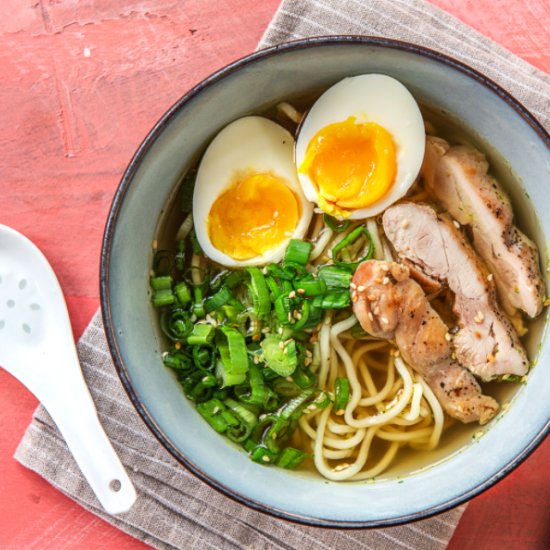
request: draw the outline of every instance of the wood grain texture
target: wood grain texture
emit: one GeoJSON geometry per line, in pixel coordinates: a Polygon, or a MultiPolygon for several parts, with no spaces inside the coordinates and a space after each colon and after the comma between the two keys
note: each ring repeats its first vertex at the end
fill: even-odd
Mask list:
{"type": "MultiPolygon", "coordinates": [[[[98,306],[98,270],[100,245],[106,216],[120,177],[135,150],[153,124],[186,90],[216,69],[253,50],[280,0],[125,0],[2,0],[0,7],[0,193],[1,199],[0,222],[22,231],[41,247],[56,271],[65,292],[76,338],[80,335],[98,306]]],[[[0,369],[0,549],[61,549],[99,548],[138,549],[146,546],[87,513],[36,475],[19,466],[11,457],[32,415],[37,401],[13,378],[0,369]]],[[[450,545],[450,549],[550,548],[550,442],[546,442],[514,473],[470,504],[450,545]]],[[[547,0],[432,0],[438,5],[541,69],[550,71],[550,8],[547,0]]]]}

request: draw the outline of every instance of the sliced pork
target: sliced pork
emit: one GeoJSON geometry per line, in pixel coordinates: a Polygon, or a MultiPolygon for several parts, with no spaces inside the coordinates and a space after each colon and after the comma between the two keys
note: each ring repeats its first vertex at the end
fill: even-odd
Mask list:
{"type": "Polygon", "coordinates": [[[421,375],[433,390],[442,406],[449,415],[465,423],[477,421],[484,425],[497,413],[498,405],[493,398],[483,395],[479,386],[472,374],[452,360],[447,327],[432,308],[419,284],[410,278],[409,268],[402,264],[372,260],[359,264],[353,278],[352,296],[354,312],[364,330],[375,336],[387,339],[394,339],[405,361],[421,375]]]}
{"type": "Polygon", "coordinates": [[[536,246],[514,224],[512,207],[508,198],[494,178],[488,175],[488,163],[484,155],[472,148],[461,146],[447,147],[443,139],[429,138],[427,144],[425,182],[428,189],[451,215],[462,224],[471,226],[474,247],[493,273],[502,305],[508,314],[513,315],[516,307],[531,317],[537,316],[542,310],[544,298],[544,285],[539,265],[539,255],[536,246]]]}
{"type": "Polygon", "coordinates": [[[453,311],[458,319],[458,330],[451,341],[459,363],[484,380],[489,380],[503,374],[525,375],[528,368],[527,358],[516,331],[497,304],[492,277],[461,233],[449,220],[439,218],[430,206],[413,203],[400,203],[387,209],[383,216],[383,224],[386,235],[400,257],[414,264],[428,275],[446,284],[454,294],[453,311]]]}

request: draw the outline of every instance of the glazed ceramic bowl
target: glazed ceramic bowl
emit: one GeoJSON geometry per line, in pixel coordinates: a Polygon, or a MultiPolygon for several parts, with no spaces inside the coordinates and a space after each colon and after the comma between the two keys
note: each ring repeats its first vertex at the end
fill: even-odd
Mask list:
{"type": "Polygon", "coordinates": [[[374,482],[334,483],[309,473],[291,472],[254,463],[243,452],[209,428],[185,397],[170,371],[163,366],[160,357],[163,343],[159,333],[157,317],[148,299],[148,279],[152,258],[151,245],[183,174],[194,163],[214,135],[228,123],[246,114],[260,113],[279,102],[322,90],[344,77],[369,72],[389,74],[404,83],[420,103],[436,113],[464,125],[489,154],[494,170],[508,180],[512,171],[517,182],[508,189],[524,230],[538,242],[544,267],[549,265],[545,237],[550,235],[548,179],[550,172],[550,137],[525,108],[487,78],[456,61],[435,52],[406,43],[363,37],[330,37],[298,41],[253,54],[217,72],[182,97],[153,128],[133,158],[120,183],[107,222],[101,261],[101,299],[107,337],[120,378],[139,414],[159,440],[179,462],[209,484],[242,503],[281,517],[316,525],[350,527],[392,525],[432,515],[459,504],[491,486],[520,463],[539,444],[549,429],[550,405],[549,392],[550,346],[544,332],[547,310],[531,330],[530,355],[538,361],[525,384],[505,396],[510,405],[494,421],[474,434],[471,430],[412,468],[414,473],[390,472],[374,482]]]}

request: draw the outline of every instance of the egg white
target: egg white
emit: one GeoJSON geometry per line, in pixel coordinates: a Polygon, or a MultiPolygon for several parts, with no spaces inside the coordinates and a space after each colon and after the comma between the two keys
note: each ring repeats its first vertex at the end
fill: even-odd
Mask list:
{"type": "MultiPolygon", "coordinates": [[[[288,131],[271,120],[257,116],[249,116],[234,121],[219,132],[208,147],[199,165],[193,196],[193,217],[197,239],[205,254],[215,262],[230,267],[257,265],[280,261],[291,238],[303,238],[310,222],[313,210],[311,203],[307,201],[298,180],[294,163],[294,139],[288,131]],[[278,246],[258,256],[245,260],[237,260],[217,249],[210,240],[208,228],[209,213],[214,202],[231,184],[236,173],[249,172],[269,172],[284,180],[295,193],[301,204],[301,216],[293,233],[278,246]]],[[[248,214],[243,210],[243,217],[248,214]]],[[[237,203],[234,208],[240,208],[237,203]]]]}
{"type": "MultiPolygon", "coordinates": [[[[300,128],[296,143],[295,159],[298,170],[304,160],[308,145],[317,132],[328,125],[346,120],[351,116],[355,117],[357,123],[373,122],[383,127],[392,135],[396,148],[396,176],[393,184],[386,194],[370,206],[351,211],[350,219],[364,219],[378,214],[394,202],[406,194],[418,175],[424,158],[425,138],[424,122],[419,108],[414,98],[404,85],[394,78],[380,74],[368,74],[343,79],[323,93],[309,111],[300,128]]],[[[307,199],[318,204],[318,190],[307,174],[298,173],[298,178],[307,199]]]]}

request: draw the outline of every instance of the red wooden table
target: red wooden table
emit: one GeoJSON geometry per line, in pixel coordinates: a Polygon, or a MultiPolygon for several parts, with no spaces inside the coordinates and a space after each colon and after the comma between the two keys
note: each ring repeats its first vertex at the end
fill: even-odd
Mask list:
{"type": "MultiPolygon", "coordinates": [[[[101,237],[109,205],[121,175],[135,148],[162,113],[188,88],[219,67],[253,50],[280,0],[125,0],[0,0],[0,221],[25,233],[41,247],[56,271],[67,298],[76,338],[80,335],[98,307],[98,268],[101,237]]],[[[83,548],[139,549],[145,546],[88,513],[11,458],[31,418],[37,401],[12,377],[0,369],[0,548],[76,549],[83,548]]],[[[524,464],[502,482],[471,502],[450,544],[450,549],[550,549],[550,441],[546,441],[524,464]]],[[[542,70],[550,73],[550,0],[431,0],[542,70]]]]}

